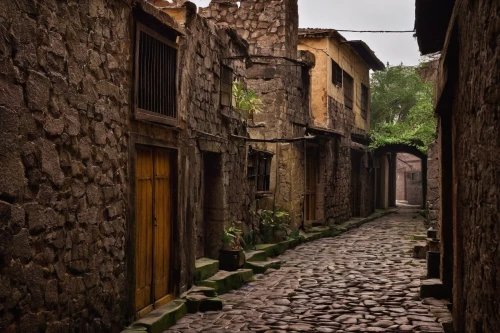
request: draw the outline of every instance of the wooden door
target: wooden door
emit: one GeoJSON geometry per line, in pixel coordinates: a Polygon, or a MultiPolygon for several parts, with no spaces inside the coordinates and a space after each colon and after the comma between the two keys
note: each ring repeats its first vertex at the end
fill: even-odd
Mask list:
{"type": "Polygon", "coordinates": [[[312,221],[316,220],[317,189],[318,175],[317,152],[316,148],[310,148],[306,156],[306,175],[305,208],[305,221],[312,221]]]}
{"type": "Polygon", "coordinates": [[[147,312],[153,308],[160,306],[173,299],[170,283],[172,209],[172,199],[171,158],[170,153],[166,150],[145,147],[137,148],[136,161],[136,297],[136,311],[141,311],[147,312]]]}

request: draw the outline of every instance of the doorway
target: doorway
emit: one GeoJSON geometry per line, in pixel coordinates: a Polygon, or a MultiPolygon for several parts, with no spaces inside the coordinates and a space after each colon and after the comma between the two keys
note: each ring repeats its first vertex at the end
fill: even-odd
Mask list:
{"type": "Polygon", "coordinates": [[[139,146],[136,150],[136,173],[135,177],[136,195],[135,203],[136,237],[136,253],[135,257],[136,269],[135,311],[144,314],[173,300],[174,296],[171,277],[173,197],[172,185],[173,183],[172,160],[174,156],[170,150],[158,148],[139,146]]]}
{"type": "Polygon", "coordinates": [[[319,157],[318,152],[318,147],[308,145],[306,155],[306,166],[305,189],[305,194],[304,213],[305,221],[309,222],[313,222],[317,220],[317,185],[318,181],[319,165],[318,161],[319,157]]]}
{"type": "Polygon", "coordinates": [[[218,259],[219,250],[222,244],[222,233],[224,226],[224,198],[222,170],[222,163],[221,154],[217,153],[205,152],[203,155],[204,172],[203,177],[204,192],[203,203],[203,218],[199,220],[198,231],[198,244],[197,257],[207,257],[213,259],[218,259]]]}
{"type": "Polygon", "coordinates": [[[350,193],[351,215],[353,217],[357,217],[361,216],[361,177],[360,173],[361,169],[361,163],[363,155],[363,152],[351,149],[351,189],[350,193]]]}

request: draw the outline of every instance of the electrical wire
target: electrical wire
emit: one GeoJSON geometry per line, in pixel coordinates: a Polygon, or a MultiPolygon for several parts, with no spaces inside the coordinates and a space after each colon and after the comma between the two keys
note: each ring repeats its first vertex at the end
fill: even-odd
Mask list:
{"type": "Polygon", "coordinates": [[[413,30],[346,30],[332,29],[338,32],[347,32],[366,33],[414,33],[417,31],[413,30]]]}

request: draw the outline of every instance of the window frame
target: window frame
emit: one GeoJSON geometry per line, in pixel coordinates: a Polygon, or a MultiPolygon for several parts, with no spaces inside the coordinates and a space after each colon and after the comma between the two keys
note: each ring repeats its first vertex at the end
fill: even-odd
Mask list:
{"type": "Polygon", "coordinates": [[[332,59],[331,60],[332,71],[331,69],[332,80],[331,78],[332,84],[333,84],[340,88],[342,88],[343,84],[343,71],[339,64],[332,59]]]}
{"type": "Polygon", "coordinates": [[[367,119],[369,102],[369,90],[368,86],[367,86],[362,83],[360,84],[361,94],[361,108],[360,106],[361,112],[361,116],[364,118],[362,119],[367,119]]]}
{"type": "Polygon", "coordinates": [[[230,66],[225,65],[221,65],[220,82],[220,105],[223,107],[229,107],[229,108],[233,107],[232,102],[233,104],[233,95],[232,97],[233,91],[234,71],[230,66]],[[228,104],[224,104],[223,101],[223,95],[227,95],[225,94],[229,94],[229,100],[228,104]],[[224,74],[226,70],[229,75],[230,75],[230,82],[225,82],[224,78],[225,78],[224,74]],[[224,87],[229,87],[229,92],[225,91],[224,92],[224,87]]]}
{"type": "Polygon", "coordinates": [[[354,89],[355,91],[354,83],[354,79],[350,74],[345,71],[343,71],[343,78],[344,86],[343,84],[344,105],[346,108],[352,111],[354,110],[354,89]],[[347,93],[346,88],[350,85],[351,89],[350,97],[346,95],[348,94],[347,93]],[[348,105],[347,100],[350,100],[350,108],[348,105]],[[349,85],[345,83],[350,82],[349,85]],[[347,78],[348,80],[345,79],[347,78]]]}
{"type": "Polygon", "coordinates": [[[179,56],[179,47],[175,42],[159,33],[155,30],[150,28],[144,24],[136,21],[135,42],[134,76],[134,85],[135,89],[134,94],[134,119],[139,120],[147,121],[174,126],[178,126],[179,120],[179,105],[178,101],[179,93],[178,84],[179,76],[178,74],[180,57],[179,56]],[[176,53],[174,78],[175,96],[175,104],[174,108],[175,112],[175,117],[166,116],[153,111],[144,109],[138,106],[139,96],[139,69],[140,39],[141,32],[145,33],[174,49],[176,53]]]}
{"type": "Polygon", "coordinates": [[[265,194],[272,193],[271,188],[271,173],[272,161],[274,154],[270,152],[262,151],[258,150],[254,150],[249,153],[249,160],[247,174],[248,178],[253,179],[255,183],[256,194],[265,194]],[[261,161],[265,160],[265,162],[261,161]]]}

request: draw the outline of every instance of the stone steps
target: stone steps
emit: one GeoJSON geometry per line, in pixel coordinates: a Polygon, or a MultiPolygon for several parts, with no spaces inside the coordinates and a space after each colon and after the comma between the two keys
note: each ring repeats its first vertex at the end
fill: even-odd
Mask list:
{"type": "Polygon", "coordinates": [[[260,274],[264,273],[270,268],[275,269],[279,269],[281,266],[281,261],[279,260],[267,260],[265,261],[247,261],[244,266],[244,268],[251,269],[253,272],[253,274],[260,274]]]}
{"type": "Polygon", "coordinates": [[[313,227],[303,234],[298,239],[285,241],[275,244],[260,244],[256,246],[256,250],[245,253],[246,261],[245,268],[234,272],[219,271],[219,261],[201,257],[195,263],[195,286],[175,300],[150,313],[122,331],[126,333],[141,332],[150,332],[155,333],[164,331],[174,324],[187,313],[211,311],[217,311],[222,309],[224,301],[216,296],[232,290],[238,289],[248,282],[254,281],[254,274],[260,274],[270,268],[279,269],[282,261],[269,259],[282,254],[287,250],[303,243],[326,237],[333,237],[380,217],[395,212],[395,210],[379,211],[366,218],[357,219],[332,227],[313,227]]]}
{"type": "Polygon", "coordinates": [[[149,314],[135,322],[123,331],[127,333],[138,332],[161,333],[167,328],[174,325],[177,321],[187,314],[188,310],[184,300],[177,299],[149,313],[149,314]]]}
{"type": "Polygon", "coordinates": [[[200,258],[195,261],[195,282],[204,280],[216,274],[219,270],[219,262],[216,260],[211,259],[207,258],[200,258]]]}
{"type": "Polygon", "coordinates": [[[213,276],[205,280],[196,282],[196,286],[203,286],[212,288],[219,294],[226,293],[231,290],[238,289],[246,283],[253,280],[253,271],[250,269],[240,269],[233,272],[223,271],[219,271],[213,276]]]}

